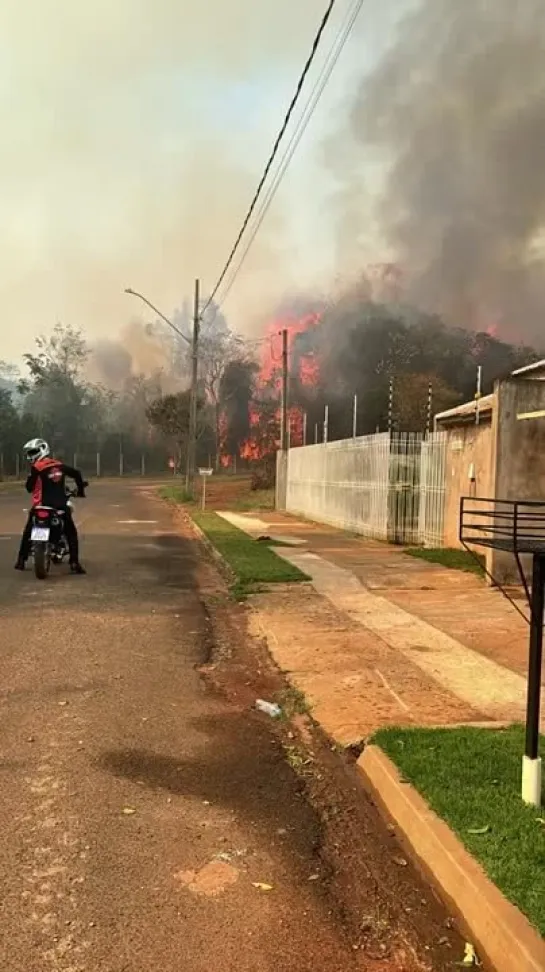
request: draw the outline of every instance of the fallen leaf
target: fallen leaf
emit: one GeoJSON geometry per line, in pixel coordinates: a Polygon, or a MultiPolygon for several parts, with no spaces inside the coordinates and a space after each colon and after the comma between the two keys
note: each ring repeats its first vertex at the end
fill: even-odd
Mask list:
{"type": "Polygon", "coordinates": [[[311,881],[317,881],[320,879],[320,875],[316,873],[309,876],[308,880],[311,881]]]}
{"type": "Polygon", "coordinates": [[[472,828],[468,830],[468,833],[472,835],[483,835],[491,831],[490,825],[486,825],[479,828],[472,828]]]}
{"type": "Polygon", "coordinates": [[[398,866],[405,867],[407,866],[407,860],[401,857],[394,857],[393,860],[398,866]]]}
{"type": "Polygon", "coordinates": [[[268,892],[273,890],[273,886],[265,883],[259,882],[252,882],[254,888],[262,892],[268,892]]]}
{"type": "Polygon", "coordinates": [[[135,808],[129,807],[124,807],[123,810],[123,814],[126,816],[130,816],[134,815],[137,812],[135,808]]]}

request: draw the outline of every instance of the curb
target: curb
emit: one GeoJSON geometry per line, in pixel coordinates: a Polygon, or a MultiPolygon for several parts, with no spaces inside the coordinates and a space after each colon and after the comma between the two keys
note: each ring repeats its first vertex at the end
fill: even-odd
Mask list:
{"type": "Polygon", "coordinates": [[[206,535],[189,514],[182,507],[178,506],[173,509],[175,517],[181,516],[190,529],[205,548],[208,553],[213,559],[228,583],[234,583],[236,579],[235,575],[231,568],[206,535]]]}
{"type": "Polygon", "coordinates": [[[482,956],[486,957],[496,972],[543,972],[545,968],[545,942],[522,913],[506,899],[446,824],[431,809],[411,785],[403,782],[393,762],[376,745],[368,745],[358,761],[358,770],[380,806],[393,821],[425,872],[430,877],[445,901],[455,912],[482,956]]]}

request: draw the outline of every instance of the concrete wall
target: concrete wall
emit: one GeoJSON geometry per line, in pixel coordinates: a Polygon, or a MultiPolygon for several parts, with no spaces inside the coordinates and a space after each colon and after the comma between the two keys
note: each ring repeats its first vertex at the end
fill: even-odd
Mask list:
{"type": "MultiPolygon", "coordinates": [[[[545,417],[520,420],[519,415],[545,410],[545,382],[539,379],[523,378],[510,378],[497,384],[496,389],[498,403],[493,422],[493,475],[496,499],[539,500],[545,502],[545,417]]],[[[487,559],[488,567],[496,580],[502,584],[516,582],[519,578],[512,555],[492,550],[487,559]]]]}
{"type": "Polygon", "coordinates": [[[474,422],[452,425],[444,430],[447,436],[445,471],[445,492],[444,543],[445,547],[460,547],[459,536],[459,513],[461,497],[469,495],[480,497],[487,497],[493,494],[493,476],[492,415],[489,413],[481,419],[478,427],[474,422]],[[475,475],[475,482],[470,481],[470,468],[473,464],[475,475]]]}

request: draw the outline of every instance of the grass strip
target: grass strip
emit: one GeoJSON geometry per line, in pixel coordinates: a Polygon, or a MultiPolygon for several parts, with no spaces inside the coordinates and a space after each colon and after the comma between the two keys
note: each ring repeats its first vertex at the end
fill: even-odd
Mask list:
{"type": "Polygon", "coordinates": [[[242,599],[263,584],[301,582],[309,579],[304,573],[278,556],[268,545],[257,541],[213,512],[205,512],[190,510],[192,518],[235,573],[237,581],[233,593],[238,599],[242,599]]]}
{"type": "Polygon", "coordinates": [[[518,725],[504,730],[492,730],[468,727],[448,729],[381,729],[372,739],[396,764],[403,777],[414,786],[438,815],[447,822],[468,850],[481,864],[490,878],[511,902],[525,914],[541,934],[545,936],[545,813],[522,803],[520,792],[524,729],[518,725]]]}
{"type": "Polygon", "coordinates": [[[481,555],[472,555],[465,550],[452,548],[417,548],[405,548],[404,553],[415,558],[423,560],[430,563],[438,564],[447,568],[478,574],[480,576],[484,576],[484,564],[485,558],[481,555]]]}

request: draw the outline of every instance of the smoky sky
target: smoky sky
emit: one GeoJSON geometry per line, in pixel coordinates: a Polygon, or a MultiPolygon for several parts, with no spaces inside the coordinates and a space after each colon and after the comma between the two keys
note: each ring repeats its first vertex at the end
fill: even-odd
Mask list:
{"type": "Polygon", "coordinates": [[[398,23],[390,45],[375,68],[363,78],[348,111],[348,129],[338,135],[346,165],[346,180],[341,179],[343,206],[338,229],[348,248],[353,244],[353,214],[367,212],[390,255],[401,265],[406,296],[422,307],[442,313],[451,323],[473,328],[496,326],[503,337],[545,342],[545,8],[541,0],[420,0],[398,23]],[[380,172],[380,189],[370,196],[362,174],[365,166],[380,172]]]}
{"type": "MultiPolygon", "coordinates": [[[[61,0],[3,0],[0,10],[0,204],[2,235],[0,242],[0,359],[20,355],[32,347],[33,338],[61,322],[85,329],[91,340],[115,335],[139,309],[122,292],[128,286],[141,291],[169,314],[193,291],[193,278],[200,276],[205,293],[214,284],[247,209],[325,6],[316,0],[278,0],[261,4],[251,0],[209,0],[205,3],[180,0],[97,0],[92,4],[61,0]]],[[[254,304],[289,287],[293,253],[291,205],[280,198],[263,226],[230,304],[234,328],[240,329],[254,304]]]]}

